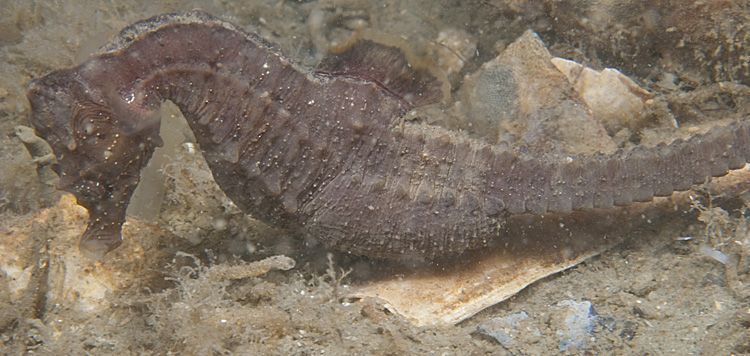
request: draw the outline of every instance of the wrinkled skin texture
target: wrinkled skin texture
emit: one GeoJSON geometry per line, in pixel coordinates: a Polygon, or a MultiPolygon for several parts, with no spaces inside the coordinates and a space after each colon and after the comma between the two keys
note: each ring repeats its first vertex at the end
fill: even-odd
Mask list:
{"type": "Polygon", "coordinates": [[[80,204],[90,210],[90,223],[81,241],[81,248],[99,258],[121,243],[120,231],[128,202],[139,179],[139,173],[160,142],[157,109],[164,100],[172,100],[184,114],[221,189],[244,211],[271,224],[298,230],[319,239],[334,249],[380,258],[422,257],[428,259],[460,253],[505,239],[503,223],[510,214],[567,213],[576,209],[610,208],[666,195],[743,166],[750,156],[750,125],[743,121],[714,129],[705,134],[653,148],[638,148],[605,156],[582,156],[563,160],[546,157],[529,157],[510,151],[503,151],[460,133],[418,123],[403,123],[401,118],[409,109],[441,100],[440,84],[427,73],[412,69],[398,50],[364,41],[341,54],[325,60],[315,72],[298,68],[262,40],[201,12],[158,16],[130,26],[100,54],[75,68],[54,72],[31,83],[28,94],[32,107],[31,124],[52,147],[59,162],[60,187],[75,194],[80,204]]]}

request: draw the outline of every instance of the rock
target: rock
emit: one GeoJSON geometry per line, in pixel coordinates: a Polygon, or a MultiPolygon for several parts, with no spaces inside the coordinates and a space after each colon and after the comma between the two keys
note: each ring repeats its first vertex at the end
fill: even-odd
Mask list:
{"type": "Polygon", "coordinates": [[[456,29],[447,29],[440,31],[431,49],[437,59],[437,65],[448,77],[461,71],[467,60],[475,56],[477,48],[477,42],[475,38],[465,31],[456,29]]]}
{"type": "Polygon", "coordinates": [[[558,151],[568,154],[590,153],[598,151],[613,152],[616,146],[600,123],[596,121],[564,75],[552,65],[552,57],[538,36],[531,31],[527,31],[493,60],[486,63],[476,72],[466,77],[459,93],[460,101],[455,108],[468,122],[466,130],[491,142],[508,143],[509,147],[525,146],[538,153],[558,151]]]}
{"type": "Polygon", "coordinates": [[[632,279],[632,284],[628,290],[630,293],[639,297],[646,297],[650,292],[654,290],[658,287],[658,283],[652,271],[647,271],[640,273],[637,277],[632,279]]]}
{"type": "Polygon", "coordinates": [[[646,116],[646,100],[651,99],[653,95],[639,86],[634,81],[615,69],[607,68],[601,71],[597,71],[570,60],[559,58],[552,58],[551,61],[558,70],[565,75],[575,90],[582,98],[597,120],[601,121],[609,133],[613,135],[623,128],[637,126],[646,116]]]}
{"type": "Polygon", "coordinates": [[[556,328],[556,334],[559,338],[559,352],[579,352],[587,348],[587,344],[593,333],[594,329],[597,324],[598,316],[590,301],[583,301],[579,302],[572,300],[562,300],[555,307],[561,312],[557,314],[562,317],[562,320],[553,320],[551,325],[556,328]]]}

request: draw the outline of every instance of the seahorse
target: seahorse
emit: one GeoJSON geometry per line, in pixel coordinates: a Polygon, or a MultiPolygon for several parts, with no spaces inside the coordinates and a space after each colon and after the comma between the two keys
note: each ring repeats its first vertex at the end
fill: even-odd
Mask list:
{"type": "Polygon", "coordinates": [[[376,258],[392,259],[410,255],[427,259],[458,255],[513,236],[503,234],[502,224],[513,214],[569,213],[574,210],[612,208],[671,194],[744,166],[750,157],[750,123],[741,119],[702,134],[650,148],[642,147],[605,154],[557,158],[532,156],[498,148],[463,133],[421,123],[404,122],[403,117],[410,109],[439,101],[442,95],[438,81],[429,72],[411,67],[398,49],[362,40],[346,52],[327,58],[315,69],[301,68],[260,37],[200,11],[192,12],[160,15],[131,25],[99,53],[74,68],[55,71],[29,83],[30,123],[55,151],[60,188],[74,194],[80,204],[89,210],[90,218],[80,243],[81,250],[100,258],[121,244],[121,229],[130,197],[139,181],[139,173],[160,144],[158,108],[166,99],[175,103],[186,117],[218,185],[239,208],[260,220],[317,238],[333,249],[376,258]]]}

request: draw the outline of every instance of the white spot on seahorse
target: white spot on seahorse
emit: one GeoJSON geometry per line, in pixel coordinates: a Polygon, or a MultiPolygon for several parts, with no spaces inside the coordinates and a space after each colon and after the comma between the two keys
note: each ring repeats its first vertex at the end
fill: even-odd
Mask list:
{"type": "Polygon", "coordinates": [[[124,99],[127,104],[132,104],[135,99],[135,94],[132,92],[128,92],[124,97],[124,99]]]}
{"type": "Polygon", "coordinates": [[[88,135],[90,135],[94,133],[94,126],[92,122],[91,121],[87,121],[84,125],[84,132],[88,135]]]}

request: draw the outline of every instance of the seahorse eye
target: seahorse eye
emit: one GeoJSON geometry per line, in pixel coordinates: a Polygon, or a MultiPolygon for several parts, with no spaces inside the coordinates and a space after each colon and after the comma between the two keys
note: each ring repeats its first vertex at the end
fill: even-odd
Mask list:
{"type": "Polygon", "coordinates": [[[90,135],[94,134],[95,131],[94,124],[93,120],[87,120],[83,125],[83,130],[86,135],[90,135]]]}
{"type": "Polygon", "coordinates": [[[113,128],[109,117],[105,117],[97,115],[95,116],[90,116],[85,118],[79,123],[75,133],[80,143],[91,145],[96,145],[109,144],[108,139],[113,128]]]}

